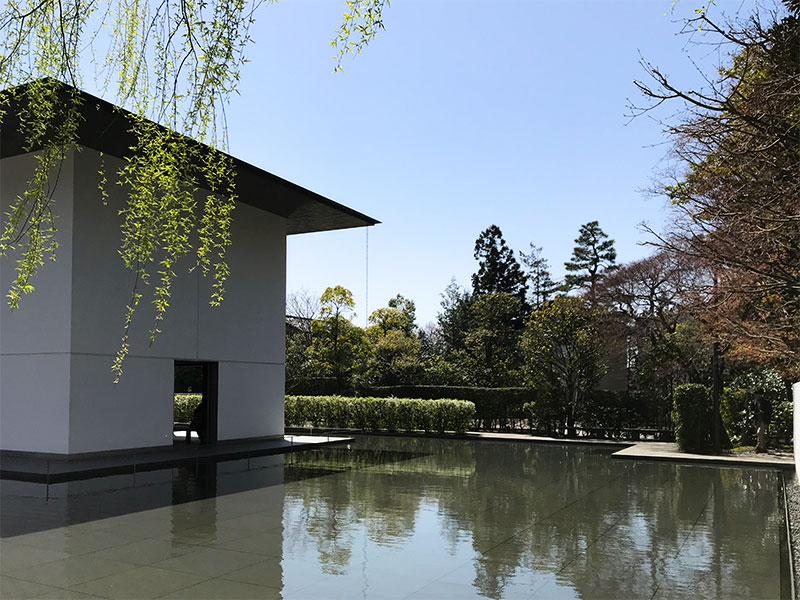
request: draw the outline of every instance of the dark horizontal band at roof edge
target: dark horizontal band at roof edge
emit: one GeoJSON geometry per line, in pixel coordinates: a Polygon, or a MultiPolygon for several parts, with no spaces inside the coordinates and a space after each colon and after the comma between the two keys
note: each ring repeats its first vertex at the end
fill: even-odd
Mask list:
{"type": "MultiPolygon", "coordinates": [[[[287,219],[287,235],[376,225],[379,221],[292,182],[286,180],[235,157],[228,155],[233,162],[236,173],[236,191],[239,201],[280,216],[287,219]]],[[[129,129],[128,119],[131,113],[79,89],[81,101],[81,122],[78,129],[77,142],[86,147],[124,159],[135,140],[129,129]]],[[[13,100],[0,126],[0,159],[25,153],[26,142],[19,132],[18,111],[13,100]]],[[[205,145],[194,142],[204,151],[211,150],[205,145]]],[[[62,83],[65,96],[71,88],[62,83]]]]}

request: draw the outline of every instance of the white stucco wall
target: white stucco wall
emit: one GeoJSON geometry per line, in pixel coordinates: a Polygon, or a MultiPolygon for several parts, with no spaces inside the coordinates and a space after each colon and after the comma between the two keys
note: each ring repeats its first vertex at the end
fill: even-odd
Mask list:
{"type": "MultiPolygon", "coordinates": [[[[245,204],[238,204],[233,214],[232,241],[227,258],[231,272],[222,306],[210,307],[211,280],[201,278],[198,270],[188,274],[194,258],[188,256],[178,268],[179,278],[174,282],[168,312],[152,347],[148,347],[149,329],[153,326],[152,285],[139,288],[144,294],[130,333],[130,349],[120,384],[113,385],[109,367],[121,342],[124,308],[129,301],[133,280],[131,273],[123,269],[116,251],[120,241],[120,209],[126,203],[123,188],[113,188],[107,206],[97,201],[99,153],[85,148],[76,161],[72,318],[73,383],[70,416],[70,452],[84,452],[88,447],[108,449],[171,444],[173,372],[174,359],[219,362],[218,415],[218,440],[283,434],[285,275],[285,220],[245,204]],[[102,424],[109,420],[128,427],[126,434],[103,432],[102,424]],[[86,390],[78,389],[81,380],[93,382],[86,390]]],[[[105,156],[105,169],[110,174],[120,168],[119,160],[105,156]]]]}
{"type": "Polygon", "coordinates": [[[69,423],[70,357],[68,353],[38,353],[26,355],[7,354],[0,356],[0,449],[6,450],[57,453],[61,454],[69,452],[69,423]]]}
{"type": "Polygon", "coordinates": [[[111,359],[106,355],[72,354],[71,365],[69,451],[75,453],[127,448],[140,448],[172,444],[173,407],[171,402],[173,389],[173,361],[168,359],[148,358],[134,356],[126,358],[124,375],[118,384],[114,384],[110,369],[111,359]]]}
{"type": "MultiPolygon", "coordinates": [[[[232,242],[227,258],[231,273],[221,308],[209,307],[211,282],[200,277],[198,270],[187,274],[194,261],[188,256],[178,268],[179,276],[173,286],[169,310],[152,347],[148,345],[149,330],[153,325],[152,286],[139,286],[144,295],[130,331],[130,350],[120,384],[114,384],[110,367],[122,340],[125,305],[129,304],[134,274],[124,269],[117,252],[121,239],[119,210],[126,206],[124,189],[110,184],[108,205],[102,204],[97,188],[101,158],[96,151],[87,148],[71,157],[59,184],[64,190],[60,259],[43,271],[29,305],[12,315],[4,306],[1,323],[3,449],[72,453],[171,445],[174,360],[219,361],[219,440],[283,434],[285,275],[285,219],[240,203],[233,213],[232,242]],[[46,414],[52,426],[31,437],[28,426],[46,414]],[[51,357],[46,370],[38,368],[43,356],[51,357]],[[56,368],[52,363],[56,354],[63,358],[56,368]]],[[[24,164],[31,156],[3,160],[3,203],[24,185],[24,164]]],[[[103,160],[110,181],[122,162],[107,155],[103,160]]],[[[7,290],[10,270],[4,258],[1,282],[7,290]]]]}
{"type": "Polygon", "coordinates": [[[219,364],[219,405],[218,434],[220,440],[283,434],[284,412],[284,382],[285,370],[284,365],[225,361],[219,364]],[[271,426],[269,430],[264,430],[264,423],[271,426]],[[242,419],[240,415],[248,415],[248,419],[242,419]],[[280,396],[280,402],[273,400],[280,396]]]}
{"type": "MultiPolygon", "coordinates": [[[[19,309],[11,310],[5,297],[16,275],[16,262],[20,255],[14,252],[0,258],[0,365],[0,449],[64,453],[68,452],[70,352],[71,339],[70,320],[71,307],[70,286],[72,267],[73,175],[74,160],[70,155],[63,163],[52,197],[52,208],[56,218],[57,262],[46,261],[32,281],[36,291],[22,298],[19,309]]],[[[27,188],[27,180],[32,174],[36,159],[30,154],[0,160],[0,213],[4,217],[11,204],[27,188]]]]}

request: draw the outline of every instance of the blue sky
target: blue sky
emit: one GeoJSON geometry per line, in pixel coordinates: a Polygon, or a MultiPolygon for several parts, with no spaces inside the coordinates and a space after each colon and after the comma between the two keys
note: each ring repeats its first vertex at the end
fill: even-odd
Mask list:
{"type": "MultiPolygon", "coordinates": [[[[444,287],[453,279],[466,288],[477,265],[472,255],[475,238],[489,225],[498,224],[511,248],[526,251],[531,242],[542,248],[555,276],[560,278],[581,224],[595,219],[616,242],[620,263],[649,255],[639,223],[646,221],[659,230],[667,215],[663,199],[649,197],[640,190],[650,187],[667,151],[661,125],[647,116],[628,122],[627,99],[642,100],[632,82],[647,77],[639,63],[641,54],[687,85],[698,82],[676,19],[690,13],[700,2],[682,0],[671,15],[672,0],[601,0],[546,2],[531,0],[394,0],[385,13],[386,30],[359,56],[344,60],[344,72],[335,74],[330,43],[345,4],[336,0],[287,0],[262,8],[254,28],[250,62],[242,72],[241,95],[234,98],[228,112],[231,153],[236,156],[382,221],[369,231],[369,305],[366,309],[365,231],[361,229],[289,237],[287,291],[305,289],[320,294],[327,286],[342,285],[354,291],[358,324],[398,292],[416,301],[419,325],[435,320],[444,287]]],[[[722,1],[715,10],[738,9],[742,4],[722,1]]]]}

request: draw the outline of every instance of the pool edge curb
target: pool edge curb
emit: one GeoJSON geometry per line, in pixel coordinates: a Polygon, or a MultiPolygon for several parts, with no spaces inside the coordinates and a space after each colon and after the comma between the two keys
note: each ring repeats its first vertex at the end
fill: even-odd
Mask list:
{"type": "Polygon", "coordinates": [[[647,443],[638,443],[613,453],[612,458],[624,460],[638,460],[671,462],[687,464],[701,464],[722,467],[740,467],[763,468],[794,471],[795,467],[794,461],[774,458],[758,458],[727,456],[706,455],[664,450],[653,452],[652,447],[645,450],[647,443]]]}

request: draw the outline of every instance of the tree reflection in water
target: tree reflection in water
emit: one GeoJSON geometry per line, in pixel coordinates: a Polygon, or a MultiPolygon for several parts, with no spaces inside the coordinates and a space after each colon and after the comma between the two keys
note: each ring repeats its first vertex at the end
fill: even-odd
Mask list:
{"type": "Polygon", "coordinates": [[[316,570],[320,577],[334,576],[364,590],[378,590],[395,580],[410,590],[434,590],[437,581],[470,584],[475,595],[491,598],[545,596],[557,587],[577,598],[677,596],[716,598],[780,596],[780,533],[779,476],[768,470],[693,467],[674,464],[611,460],[609,450],[555,445],[414,438],[363,437],[350,448],[332,448],[287,456],[286,470],[315,467],[335,470],[335,474],[286,484],[284,507],[284,565],[303,565],[283,577],[316,570]],[[406,580],[420,578],[415,587],[406,580]]]}

